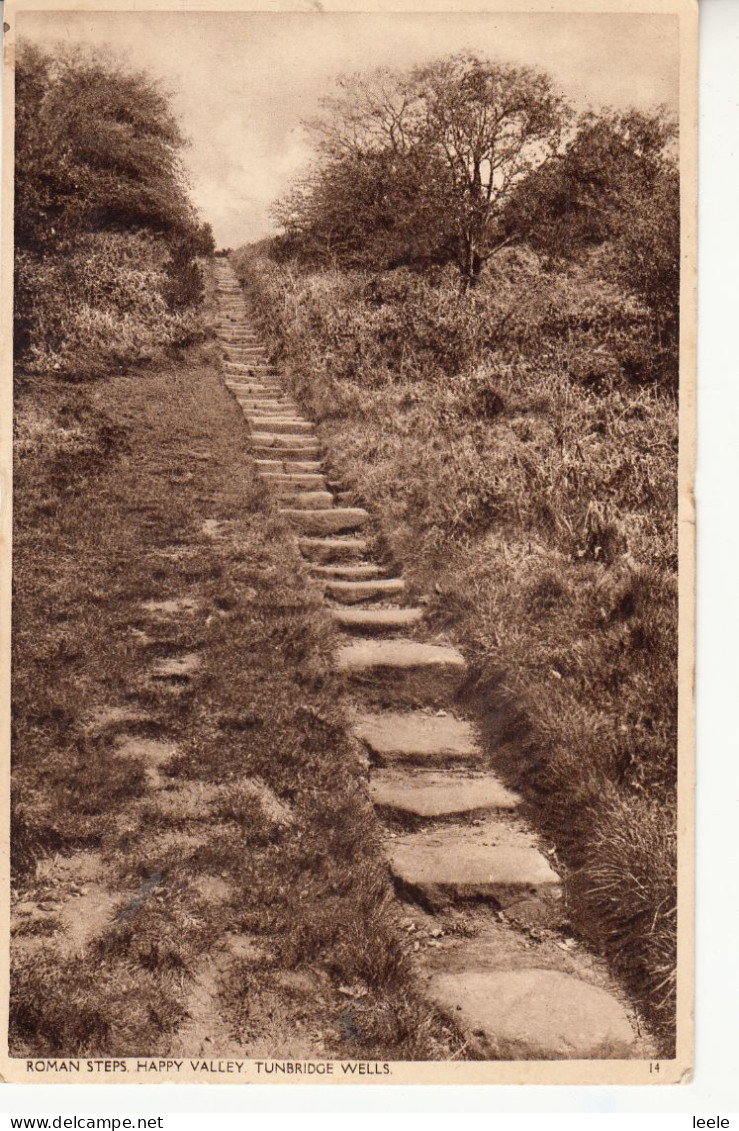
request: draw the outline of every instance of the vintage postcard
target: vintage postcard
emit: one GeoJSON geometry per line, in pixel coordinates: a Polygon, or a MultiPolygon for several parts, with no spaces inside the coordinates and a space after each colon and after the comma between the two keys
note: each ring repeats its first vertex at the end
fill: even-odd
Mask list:
{"type": "Polygon", "coordinates": [[[673,1084],[690,1079],[693,1060],[693,713],[697,4],[691,0],[213,3],[16,0],[6,5],[4,30],[3,403],[3,739],[6,767],[2,1078],[19,1082],[673,1084]]]}

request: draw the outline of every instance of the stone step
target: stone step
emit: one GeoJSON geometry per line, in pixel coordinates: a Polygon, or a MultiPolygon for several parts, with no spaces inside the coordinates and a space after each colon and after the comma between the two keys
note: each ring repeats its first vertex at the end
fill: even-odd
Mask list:
{"type": "Polygon", "coordinates": [[[256,393],[263,394],[269,398],[286,392],[286,384],[277,371],[270,369],[269,371],[252,366],[238,371],[229,369],[225,375],[225,384],[235,392],[256,393]]]}
{"type": "Polygon", "coordinates": [[[512,811],[521,803],[520,797],[510,791],[491,773],[462,773],[450,769],[444,772],[427,770],[401,771],[392,769],[376,771],[370,780],[370,797],[376,806],[402,816],[408,815],[421,818],[464,817],[477,813],[501,810],[512,811]]]}
{"type": "MultiPolygon", "coordinates": [[[[241,409],[255,431],[265,431],[267,430],[263,423],[264,421],[263,411],[253,409],[239,402],[241,409]]],[[[270,419],[274,419],[277,415],[283,420],[292,420],[293,416],[289,409],[283,410],[277,410],[273,408],[270,411],[270,419]]]]}
{"type": "Polygon", "coordinates": [[[286,391],[286,384],[278,372],[259,372],[255,367],[251,367],[245,372],[228,373],[225,378],[226,385],[234,391],[244,393],[259,393],[268,399],[286,391]]]}
{"type": "Polygon", "coordinates": [[[289,474],[294,473],[315,473],[321,470],[322,465],[319,461],[301,460],[288,460],[271,458],[263,459],[258,459],[253,460],[258,470],[262,473],[266,472],[283,473],[289,474]]]}
{"type": "Polygon", "coordinates": [[[224,356],[223,361],[223,365],[229,372],[237,375],[244,372],[257,371],[271,373],[279,373],[278,367],[274,364],[263,361],[258,361],[250,359],[238,358],[239,359],[224,356]]]}
{"type": "Polygon", "coordinates": [[[286,391],[284,384],[280,378],[271,379],[267,382],[262,378],[254,377],[250,379],[241,379],[237,381],[226,381],[226,386],[235,396],[242,396],[265,400],[278,400],[283,397],[286,391]]]}
{"type": "MultiPolygon", "coordinates": [[[[282,393],[286,391],[286,385],[279,372],[272,367],[250,366],[237,369],[228,368],[225,377],[228,386],[231,381],[235,386],[234,391],[241,391],[245,392],[256,391],[271,396],[282,393]]],[[[225,362],[226,367],[232,364],[225,362]]]]}
{"type": "Polygon", "coordinates": [[[283,487],[290,487],[296,490],[322,490],[325,485],[325,478],[322,474],[310,473],[285,473],[269,471],[263,471],[262,476],[269,484],[278,488],[283,487]]]}
{"type": "Polygon", "coordinates": [[[254,373],[250,376],[242,375],[226,381],[226,385],[234,395],[248,396],[257,399],[273,400],[282,398],[289,394],[282,378],[277,375],[266,376],[268,375],[254,373]]]}
{"type": "Polygon", "coordinates": [[[407,639],[398,638],[386,640],[358,640],[340,647],[336,659],[337,665],[369,699],[386,703],[437,706],[446,706],[453,700],[465,679],[466,663],[462,655],[452,647],[421,643],[407,639]]]}
{"type": "Polygon", "coordinates": [[[319,450],[315,437],[301,434],[254,430],[252,434],[252,441],[255,447],[283,449],[308,449],[319,450]]]}
{"type": "Polygon", "coordinates": [[[399,595],[405,592],[406,585],[402,579],[381,579],[377,580],[332,580],[325,583],[325,596],[345,604],[352,604],[385,599],[399,595]]]}
{"type": "Polygon", "coordinates": [[[333,507],[334,497],[330,492],[320,491],[290,491],[282,489],[276,492],[281,503],[289,503],[290,508],[305,510],[318,509],[325,510],[333,507]]]}
{"type": "Polygon", "coordinates": [[[231,376],[237,378],[241,377],[247,379],[256,375],[265,381],[272,379],[280,380],[279,375],[279,371],[276,366],[272,365],[257,363],[249,363],[224,359],[224,367],[231,376]]]}
{"type": "Polygon", "coordinates": [[[341,609],[335,608],[330,610],[332,618],[337,625],[344,630],[365,635],[381,635],[397,632],[407,631],[423,620],[424,610],[416,608],[391,608],[341,609]]]}
{"type": "Polygon", "coordinates": [[[435,974],[426,985],[425,992],[467,1035],[472,1051],[485,1059],[501,1060],[625,1059],[632,1055],[637,1037],[624,1007],[613,995],[570,974],[548,969],[485,970],[474,968],[466,971],[435,974]]]}
{"type": "Polygon", "coordinates": [[[276,398],[258,397],[249,393],[235,393],[236,399],[240,405],[251,412],[259,413],[263,415],[282,415],[287,412],[294,418],[299,414],[295,405],[283,398],[276,398]]]}
{"type": "Polygon", "coordinates": [[[267,376],[255,374],[251,376],[239,375],[230,375],[225,378],[225,385],[236,395],[243,396],[259,401],[281,401],[288,399],[293,404],[283,379],[277,375],[267,376]]]}
{"type": "Polygon", "coordinates": [[[561,898],[560,878],[536,845],[533,838],[518,825],[492,818],[473,826],[453,825],[400,837],[392,842],[389,855],[390,870],[397,885],[410,897],[432,905],[440,905],[450,900],[475,899],[490,900],[501,908],[531,897],[552,901],[561,898]]]}
{"type": "Polygon", "coordinates": [[[335,508],[328,510],[304,511],[296,508],[280,507],[280,514],[304,535],[326,535],[353,531],[359,529],[366,524],[370,516],[366,511],[358,508],[335,508]]]}
{"type": "MultiPolygon", "coordinates": [[[[269,392],[258,394],[251,392],[233,391],[234,395],[244,411],[259,417],[266,422],[271,418],[279,418],[282,422],[286,419],[300,419],[300,413],[290,402],[283,398],[280,389],[269,392]],[[269,400],[275,402],[271,406],[261,407],[256,407],[248,401],[269,400]],[[288,418],[284,415],[289,412],[288,418]]],[[[262,431],[270,431],[267,422],[262,431]]]]}
{"type": "Polygon", "coordinates": [[[354,732],[381,764],[403,762],[428,765],[453,761],[477,761],[481,755],[470,722],[449,715],[439,716],[415,712],[362,713],[356,717],[353,727],[354,732]]]}
{"type": "Polygon", "coordinates": [[[225,355],[225,345],[224,352],[223,363],[226,369],[232,372],[242,372],[245,370],[261,370],[274,373],[278,372],[277,366],[271,362],[253,360],[248,357],[232,357],[225,355]]]}
{"type": "Polygon", "coordinates": [[[273,444],[260,444],[252,443],[252,453],[256,459],[267,459],[277,454],[284,459],[295,461],[303,460],[317,462],[322,456],[322,450],[318,445],[290,446],[281,446],[277,447],[273,444]]]}
{"type": "Polygon", "coordinates": [[[245,404],[236,398],[245,416],[255,428],[258,432],[269,426],[271,421],[278,419],[284,422],[295,421],[294,409],[287,408],[283,409],[275,408],[268,409],[268,414],[263,410],[256,410],[245,404]]]}
{"type": "Polygon", "coordinates": [[[342,539],[338,538],[303,537],[297,542],[301,553],[308,561],[320,563],[350,561],[362,557],[368,552],[369,544],[365,539],[357,538],[342,539]]]}
{"type": "Polygon", "coordinates": [[[272,417],[259,417],[260,428],[266,433],[283,434],[293,437],[301,435],[313,435],[315,426],[312,422],[299,418],[282,418],[278,416],[272,417]]]}
{"type": "Polygon", "coordinates": [[[269,401],[276,402],[284,406],[290,403],[285,396],[285,391],[283,387],[260,388],[255,381],[254,385],[246,386],[228,386],[231,392],[237,399],[241,399],[255,401],[269,401]]]}
{"type": "Polygon", "coordinates": [[[381,575],[382,571],[380,566],[373,564],[362,564],[360,565],[329,565],[325,566],[315,565],[309,567],[310,573],[318,578],[337,578],[349,580],[356,580],[374,578],[381,575]]]}

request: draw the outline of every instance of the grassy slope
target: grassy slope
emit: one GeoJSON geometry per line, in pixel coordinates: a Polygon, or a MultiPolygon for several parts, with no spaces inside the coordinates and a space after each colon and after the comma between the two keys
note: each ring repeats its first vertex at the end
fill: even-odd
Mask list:
{"type": "Polygon", "coordinates": [[[197,1021],[210,1014],[227,1046],[248,1055],[325,1055],[407,1059],[447,1057],[460,1042],[407,992],[407,972],[357,752],[342,726],[340,687],[329,667],[330,631],[253,470],[240,412],[222,385],[208,346],[169,363],[74,387],[39,378],[18,393],[15,522],[14,680],[15,895],[23,902],[56,899],[58,912],[71,897],[68,882],[49,885],[49,875],[82,880],[81,861],[95,857],[105,888],[126,908],[89,940],[81,957],[64,948],[53,914],[17,920],[10,1037],[14,1055],[160,1055],[186,1041],[193,1054],[209,1031],[197,1021]],[[145,758],[122,757],[119,743],[123,736],[176,743],[177,755],[162,771],[165,790],[150,790],[145,758]],[[192,988],[234,936],[245,943],[204,1008],[192,988]],[[190,678],[151,681],[153,662],[196,654],[200,665],[190,678]],[[142,602],[187,598],[195,605],[163,615],[142,608],[142,602]]]}
{"type": "Polygon", "coordinates": [[[236,256],[237,267],[266,334],[310,415],[318,422],[344,483],[380,515],[389,552],[422,591],[433,594],[429,615],[463,644],[476,674],[469,692],[486,733],[491,760],[527,798],[534,818],[558,846],[574,927],[610,957],[670,1049],[673,1013],[675,837],[674,818],[676,619],[675,495],[676,411],[669,398],[612,379],[619,369],[604,343],[616,341],[627,348],[635,331],[629,306],[583,269],[546,276],[532,259],[514,252],[492,267],[484,287],[461,303],[454,279],[432,285],[406,275],[308,274],[253,259],[247,248],[236,256]]]}

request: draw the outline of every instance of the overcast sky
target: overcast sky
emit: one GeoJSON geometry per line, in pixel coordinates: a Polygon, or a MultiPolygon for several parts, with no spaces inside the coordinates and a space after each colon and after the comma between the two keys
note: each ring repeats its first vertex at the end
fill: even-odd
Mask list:
{"type": "Polygon", "coordinates": [[[579,105],[650,108],[662,104],[677,112],[678,86],[677,20],[670,17],[629,15],[441,13],[431,14],[328,13],[134,12],[18,12],[18,36],[49,44],[57,41],[105,45],[126,56],[130,62],[157,75],[172,95],[174,107],[191,142],[186,158],[195,200],[203,217],[212,223],[218,245],[235,246],[263,237],[272,230],[268,207],[286,191],[311,154],[301,120],[315,113],[321,96],[330,91],[336,76],[386,65],[403,67],[466,48],[495,60],[534,65],[548,70],[559,90],[579,105]]]}

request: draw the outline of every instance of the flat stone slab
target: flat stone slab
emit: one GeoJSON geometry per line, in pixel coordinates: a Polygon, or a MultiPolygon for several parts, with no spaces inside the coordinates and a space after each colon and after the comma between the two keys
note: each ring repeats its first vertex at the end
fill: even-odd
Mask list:
{"type": "Polygon", "coordinates": [[[279,384],[282,388],[286,388],[286,382],[275,365],[256,364],[251,362],[241,361],[237,362],[224,359],[223,365],[226,371],[224,378],[227,383],[238,384],[250,384],[256,382],[267,384],[279,384]]]}
{"type": "Polygon", "coordinates": [[[181,656],[166,658],[155,661],[152,667],[152,676],[157,679],[178,678],[188,678],[200,667],[200,658],[195,652],[181,656]]]}
{"type": "Polygon", "coordinates": [[[478,759],[480,754],[473,730],[469,722],[449,716],[426,715],[419,712],[386,712],[360,714],[355,720],[353,731],[382,762],[410,761],[428,764],[437,761],[478,759]]]}
{"type": "Polygon", "coordinates": [[[368,542],[360,538],[350,538],[346,539],[334,538],[316,538],[304,537],[299,539],[298,544],[300,551],[305,558],[313,562],[349,561],[365,555],[368,550],[368,542]]]}
{"type": "Polygon", "coordinates": [[[376,806],[398,813],[425,818],[433,818],[468,815],[477,812],[500,810],[515,810],[521,799],[509,790],[492,774],[463,774],[453,771],[427,771],[403,772],[385,770],[373,773],[370,783],[370,796],[376,806]]]}
{"type": "Polygon", "coordinates": [[[317,461],[322,455],[321,447],[315,444],[296,446],[288,445],[284,446],[264,445],[253,443],[252,448],[256,458],[267,458],[278,453],[283,459],[292,460],[304,460],[317,461]]]}
{"type": "Polygon", "coordinates": [[[192,598],[186,597],[181,597],[158,601],[153,600],[142,603],[142,609],[149,613],[162,617],[175,616],[182,614],[190,615],[194,614],[198,607],[198,602],[192,598]]]}
{"type": "Polygon", "coordinates": [[[314,565],[310,567],[310,573],[317,578],[338,578],[352,580],[368,579],[377,577],[382,571],[380,566],[373,564],[362,564],[358,565],[314,565]]]}
{"type": "Polygon", "coordinates": [[[313,449],[318,445],[314,436],[288,433],[260,432],[254,431],[252,435],[252,440],[255,446],[282,448],[300,448],[313,449]]]}
{"type": "Polygon", "coordinates": [[[228,375],[224,378],[226,386],[236,394],[251,395],[257,395],[270,398],[276,395],[282,395],[286,390],[286,385],[282,378],[276,373],[259,372],[259,367],[250,367],[248,371],[241,373],[228,375]]]}
{"type": "Polygon", "coordinates": [[[390,609],[368,608],[370,609],[331,609],[332,619],[343,629],[365,634],[380,634],[392,631],[405,631],[422,621],[425,610],[416,608],[390,609]]]}
{"type": "Polygon", "coordinates": [[[325,478],[322,474],[310,473],[285,473],[269,471],[264,471],[261,476],[271,485],[278,487],[289,487],[311,491],[320,490],[325,487],[325,478]]]}
{"type": "Polygon", "coordinates": [[[381,579],[379,580],[333,580],[325,583],[325,592],[326,596],[346,604],[358,603],[400,595],[406,590],[405,582],[401,579],[381,579]]]}
{"type": "Polygon", "coordinates": [[[425,991],[471,1038],[475,1048],[489,1059],[616,1059],[628,1057],[636,1044],[636,1036],[626,1011],[619,1001],[606,991],[568,974],[545,969],[525,969],[510,971],[472,971],[455,974],[440,974],[431,979],[425,991]]]}
{"type": "Polygon", "coordinates": [[[466,669],[466,660],[454,647],[422,643],[410,640],[393,640],[378,642],[359,642],[348,644],[340,648],[337,659],[338,666],[341,670],[354,671],[386,667],[397,669],[445,667],[462,672],[466,669]]]}
{"type": "Polygon", "coordinates": [[[265,377],[253,377],[249,380],[246,376],[237,380],[226,378],[224,384],[238,398],[265,399],[272,399],[277,400],[281,398],[285,390],[281,382],[275,378],[273,383],[266,383],[265,377]]]}
{"type": "Polygon", "coordinates": [[[347,673],[369,698],[391,704],[399,703],[416,705],[441,706],[451,703],[466,675],[466,663],[463,656],[453,647],[421,643],[403,638],[384,640],[358,640],[340,647],[336,655],[337,668],[347,673]]]}
{"type": "MultiPolygon", "coordinates": [[[[279,386],[264,387],[259,381],[260,388],[255,384],[249,386],[241,385],[237,387],[231,387],[230,390],[237,399],[242,405],[246,402],[252,402],[256,400],[275,400],[283,407],[285,407],[282,397],[284,390],[279,386]]],[[[293,410],[293,414],[297,415],[295,408],[292,405],[293,410]]]]}
{"type": "Polygon", "coordinates": [[[292,420],[297,419],[296,407],[277,399],[271,403],[256,399],[248,395],[237,393],[236,398],[246,415],[256,420],[272,419],[276,417],[282,420],[288,419],[292,420]]]}
{"type": "Polygon", "coordinates": [[[335,500],[332,494],[326,491],[314,491],[296,488],[288,489],[283,485],[276,492],[281,501],[289,502],[290,508],[303,509],[307,510],[332,508],[335,500]]]}
{"type": "Polygon", "coordinates": [[[301,418],[283,418],[278,416],[266,417],[259,416],[258,421],[261,428],[267,433],[287,434],[291,436],[304,435],[312,435],[314,431],[314,424],[301,418]]]}
{"type": "Polygon", "coordinates": [[[225,376],[226,382],[235,385],[260,385],[265,389],[278,389],[285,390],[287,386],[285,381],[278,369],[274,366],[242,362],[236,362],[224,361],[224,366],[228,371],[225,376]]]}
{"type": "Polygon", "coordinates": [[[257,458],[254,462],[260,472],[270,471],[280,473],[308,472],[309,473],[319,472],[322,466],[320,461],[305,460],[266,459],[257,458]]]}
{"type": "Polygon", "coordinates": [[[246,372],[258,371],[270,373],[278,375],[279,371],[274,364],[265,362],[260,362],[244,359],[232,360],[227,357],[224,360],[224,366],[233,372],[241,373],[246,372]]]}
{"type": "Polygon", "coordinates": [[[453,899],[489,899],[502,908],[531,896],[549,896],[557,899],[560,894],[560,878],[535,844],[533,838],[519,825],[493,818],[477,826],[448,826],[436,830],[414,833],[392,842],[389,858],[392,876],[407,893],[433,905],[453,899]]]}
{"type": "Polygon", "coordinates": [[[256,405],[247,398],[237,395],[237,401],[247,417],[255,422],[261,422],[266,418],[273,419],[277,417],[283,420],[295,420],[295,410],[293,406],[278,403],[270,406],[266,406],[262,404],[256,405]]]}
{"type": "Polygon", "coordinates": [[[302,533],[308,535],[335,534],[344,531],[348,532],[359,529],[367,523],[370,517],[367,511],[360,508],[337,508],[321,510],[303,510],[285,507],[280,509],[280,514],[302,533]]]}

